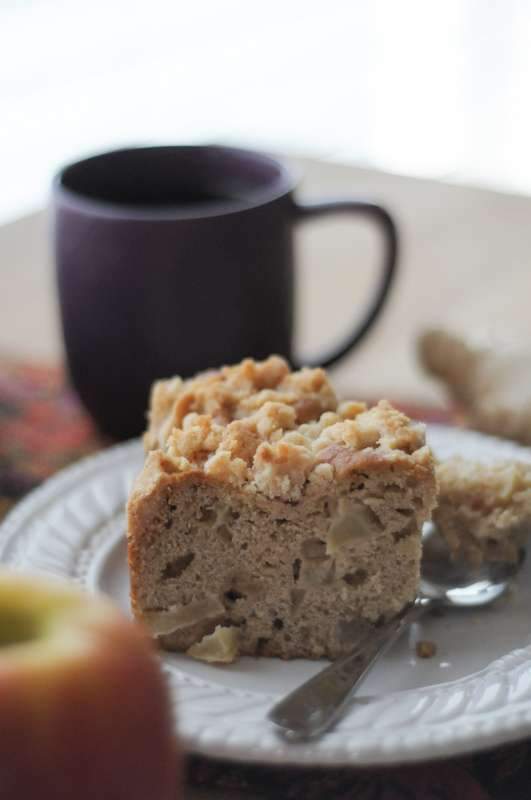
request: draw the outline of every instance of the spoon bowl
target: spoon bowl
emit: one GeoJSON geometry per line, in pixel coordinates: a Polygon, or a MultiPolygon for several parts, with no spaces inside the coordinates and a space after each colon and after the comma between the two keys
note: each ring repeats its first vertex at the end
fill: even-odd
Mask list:
{"type": "Polygon", "coordinates": [[[432,523],[427,523],[423,533],[423,553],[421,567],[421,576],[418,599],[426,598],[450,607],[477,607],[490,604],[503,595],[523,565],[526,552],[521,548],[517,562],[486,562],[476,565],[463,561],[453,560],[446,544],[432,523]]]}

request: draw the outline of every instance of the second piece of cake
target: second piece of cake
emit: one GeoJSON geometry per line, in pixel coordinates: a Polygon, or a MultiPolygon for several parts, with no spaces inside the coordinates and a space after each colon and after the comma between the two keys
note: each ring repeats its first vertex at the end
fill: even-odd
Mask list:
{"type": "Polygon", "coordinates": [[[154,386],[146,444],[149,453],[128,505],[128,538],[132,604],[137,617],[145,622],[165,647],[213,661],[230,661],[238,654],[296,657],[335,657],[350,649],[358,632],[398,613],[416,594],[419,575],[421,527],[435,504],[436,486],[432,456],[425,444],[424,429],[383,401],[369,410],[361,403],[338,403],[323,369],[306,369],[292,374],[284,360],[274,357],[260,363],[251,360],[185,381],[174,379],[154,386]]]}
{"type": "Polygon", "coordinates": [[[439,464],[436,469],[439,486],[438,506],[432,515],[440,533],[446,540],[454,559],[464,559],[473,564],[479,565],[485,561],[499,561],[516,562],[521,548],[529,536],[531,525],[531,464],[512,461],[485,464],[455,457],[439,464]]]}

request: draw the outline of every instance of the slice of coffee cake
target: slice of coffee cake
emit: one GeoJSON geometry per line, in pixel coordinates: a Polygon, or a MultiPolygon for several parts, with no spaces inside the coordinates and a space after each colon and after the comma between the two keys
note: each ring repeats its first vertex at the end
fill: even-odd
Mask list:
{"type": "Polygon", "coordinates": [[[174,379],[157,383],[152,392],[149,429],[145,437],[147,459],[128,503],[128,540],[132,606],[136,615],[147,624],[165,647],[212,661],[230,661],[238,654],[278,656],[283,658],[337,656],[349,649],[358,632],[398,613],[415,596],[419,574],[421,524],[428,519],[435,502],[436,486],[432,456],[425,444],[424,429],[383,401],[369,410],[359,402],[339,403],[323,369],[306,369],[292,373],[283,359],[273,356],[262,363],[250,360],[187,380],[174,379]]]}
{"type": "Polygon", "coordinates": [[[531,464],[512,461],[484,464],[455,457],[439,464],[436,469],[439,486],[438,506],[433,514],[434,521],[449,547],[454,558],[467,560],[478,565],[485,561],[502,561],[515,562],[531,530],[531,464]]]}

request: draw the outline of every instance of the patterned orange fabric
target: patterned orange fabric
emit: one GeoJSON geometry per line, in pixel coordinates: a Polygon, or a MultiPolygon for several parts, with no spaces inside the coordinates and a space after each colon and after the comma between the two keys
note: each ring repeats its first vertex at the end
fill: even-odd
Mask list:
{"type": "Polygon", "coordinates": [[[102,447],[104,442],[97,434],[92,424],[80,406],[73,392],[67,388],[62,369],[0,362],[0,518],[17,499],[64,466],[102,447]]]}

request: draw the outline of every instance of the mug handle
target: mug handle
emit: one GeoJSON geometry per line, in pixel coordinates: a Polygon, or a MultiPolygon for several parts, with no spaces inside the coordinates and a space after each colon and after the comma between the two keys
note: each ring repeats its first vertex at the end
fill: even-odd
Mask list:
{"type": "MultiPolygon", "coordinates": [[[[381,277],[374,297],[368,310],[363,318],[340,345],[327,354],[314,364],[305,362],[305,366],[319,366],[328,367],[335,363],[343,357],[362,340],[372,326],[382,309],[390,291],[396,271],[398,252],[398,236],[395,224],[391,216],[386,209],[376,203],[364,200],[338,200],[310,203],[294,203],[295,222],[310,220],[315,217],[339,214],[352,213],[372,219],[383,235],[385,248],[382,265],[381,277]]],[[[297,369],[302,365],[295,364],[297,369]]]]}

